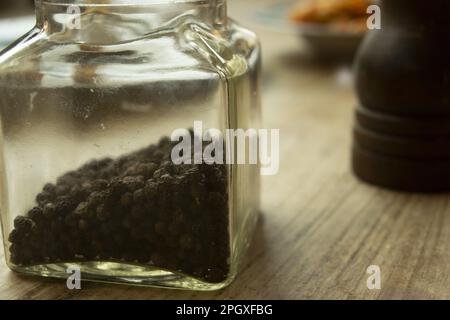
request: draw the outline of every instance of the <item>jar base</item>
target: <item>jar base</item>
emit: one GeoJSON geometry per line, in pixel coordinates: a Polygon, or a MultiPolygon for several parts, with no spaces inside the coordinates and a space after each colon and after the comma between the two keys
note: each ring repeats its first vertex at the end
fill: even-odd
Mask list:
{"type": "Polygon", "coordinates": [[[66,279],[74,273],[67,273],[68,268],[79,267],[82,281],[90,281],[117,284],[125,284],[137,286],[202,291],[212,291],[219,290],[229,285],[233,280],[234,276],[231,276],[223,282],[219,283],[210,283],[179,273],[174,272],[151,266],[145,266],[138,264],[133,264],[101,261],[103,262],[96,262],[57,263],[28,266],[9,266],[15,272],[29,276],[35,276],[60,279],[66,279]]]}

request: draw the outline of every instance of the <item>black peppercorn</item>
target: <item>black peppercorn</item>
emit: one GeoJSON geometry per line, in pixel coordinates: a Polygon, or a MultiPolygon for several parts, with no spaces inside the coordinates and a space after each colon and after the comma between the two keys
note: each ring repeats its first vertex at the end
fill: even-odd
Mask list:
{"type": "Polygon", "coordinates": [[[43,208],[44,217],[47,217],[45,218],[50,219],[54,217],[56,213],[55,205],[52,203],[47,203],[43,208]]]}
{"type": "Polygon", "coordinates": [[[147,181],[145,186],[144,189],[144,193],[147,199],[147,200],[152,201],[154,200],[158,192],[158,184],[152,179],[151,179],[147,181]]]}
{"type": "Polygon", "coordinates": [[[55,194],[55,190],[56,186],[55,185],[51,183],[48,183],[44,185],[43,190],[43,191],[48,193],[49,194],[55,194]]]}
{"type": "Polygon", "coordinates": [[[133,194],[131,192],[127,192],[123,194],[120,199],[120,204],[124,207],[128,207],[132,204],[133,200],[133,194]]]}
{"type": "Polygon", "coordinates": [[[168,173],[166,169],[165,168],[162,168],[155,170],[153,176],[153,178],[157,180],[158,179],[162,176],[168,173]]]}
{"type": "Polygon", "coordinates": [[[11,261],[18,265],[26,265],[72,261],[108,260],[132,263],[144,263],[216,282],[223,281],[227,275],[229,252],[227,174],[225,165],[174,165],[170,160],[172,144],[168,138],[163,138],[159,143],[116,159],[92,160],[78,169],[67,173],[57,179],[57,184],[46,184],[36,198],[37,206],[28,211],[27,215],[17,217],[8,239],[10,243],[11,261]]]}
{"type": "Polygon", "coordinates": [[[164,235],[166,233],[167,229],[166,224],[162,222],[157,222],[154,227],[155,232],[161,235],[164,235]]]}
{"type": "Polygon", "coordinates": [[[102,204],[105,199],[105,194],[99,191],[95,191],[91,193],[87,199],[88,206],[91,208],[93,208],[101,204],[102,204]]]}
{"type": "Polygon", "coordinates": [[[135,205],[131,210],[130,215],[133,219],[138,220],[144,217],[145,213],[145,208],[139,205],[135,205]]]}
{"type": "Polygon", "coordinates": [[[194,241],[192,237],[188,234],[183,234],[179,239],[179,243],[181,247],[181,248],[186,249],[192,249],[194,246],[194,241]]]}
{"type": "Polygon", "coordinates": [[[29,232],[31,229],[33,225],[33,221],[30,219],[26,217],[22,216],[17,216],[14,220],[14,226],[16,230],[23,232],[29,232]]]}
{"type": "Polygon", "coordinates": [[[80,230],[85,231],[88,229],[89,225],[87,221],[88,220],[80,219],[78,223],[78,227],[80,230]]]}
{"type": "Polygon", "coordinates": [[[104,179],[97,179],[92,182],[92,189],[95,191],[99,191],[103,190],[107,187],[108,183],[108,181],[104,179]]]}
{"type": "Polygon", "coordinates": [[[44,216],[43,209],[39,207],[35,207],[29,211],[28,214],[29,218],[31,218],[35,223],[39,223],[43,222],[44,218],[44,216]]]}
{"type": "Polygon", "coordinates": [[[107,220],[110,216],[110,211],[106,208],[104,204],[100,204],[96,209],[96,215],[98,219],[98,220],[103,221],[107,220]]]}
{"type": "Polygon", "coordinates": [[[21,233],[16,229],[12,230],[10,234],[9,233],[8,241],[12,242],[10,243],[15,243],[20,241],[21,237],[21,233]]]}
{"type": "Polygon", "coordinates": [[[69,192],[70,188],[69,184],[58,184],[55,189],[55,192],[57,196],[59,196],[67,194],[69,192]]]}
{"type": "Polygon", "coordinates": [[[88,202],[80,202],[74,211],[74,214],[84,217],[86,217],[88,214],[89,206],[88,202]]]}
{"type": "Polygon", "coordinates": [[[135,203],[140,203],[144,202],[146,197],[145,196],[144,189],[137,189],[133,194],[133,199],[135,203]]]}
{"type": "Polygon", "coordinates": [[[126,191],[126,186],[121,178],[117,177],[115,177],[109,182],[108,187],[109,191],[110,190],[113,195],[119,195],[126,191]]]}
{"type": "Polygon", "coordinates": [[[128,191],[134,191],[144,186],[144,178],[141,176],[128,176],[123,178],[123,182],[126,187],[128,191]]]}

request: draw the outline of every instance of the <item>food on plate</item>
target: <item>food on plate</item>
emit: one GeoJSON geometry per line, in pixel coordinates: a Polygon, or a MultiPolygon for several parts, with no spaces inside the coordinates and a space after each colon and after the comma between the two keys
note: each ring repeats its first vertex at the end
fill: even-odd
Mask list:
{"type": "Polygon", "coordinates": [[[326,25],[333,29],[337,30],[353,32],[364,32],[366,29],[366,22],[368,17],[367,13],[367,9],[374,1],[366,0],[303,0],[294,8],[290,18],[297,23],[310,24],[321,24],[326,25]]]}

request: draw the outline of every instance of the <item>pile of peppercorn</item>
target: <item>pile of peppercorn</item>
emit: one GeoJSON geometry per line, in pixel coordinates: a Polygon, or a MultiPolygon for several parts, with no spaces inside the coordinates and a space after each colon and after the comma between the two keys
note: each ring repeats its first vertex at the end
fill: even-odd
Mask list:
{"type": "Polygon", "coordinates": [[[14,222],[14,230],[9,234],[11,262],[22,266],[60,262],[111,261],[146,264],[193,276],[212,283],[224,281],[229,271],[228,259],[229,254],[227,172],[225,165],[174,165],[170,159],[173,143],[165,136],[159,143],[116,159],[93,160],[74,171],[69,172],[58,178],[56,184],[46,184],[36,198],[37,206],[31,209],[26,215],[17,217],[14,222]]]}

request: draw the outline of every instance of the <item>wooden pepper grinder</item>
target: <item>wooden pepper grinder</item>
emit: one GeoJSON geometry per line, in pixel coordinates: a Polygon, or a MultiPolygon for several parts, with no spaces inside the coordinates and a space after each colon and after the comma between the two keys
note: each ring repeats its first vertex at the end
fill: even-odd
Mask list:
{"type": "Polygon", "coordinates": [[[450,191],[450,1],[446,0],[425,1],[421,0],[381,0],[382,26],[380,30],[369,31],[356,59],[356,87],[359,103],[356,112],[353,152],[353,170],[358,177],[365,181],[381,186],[404,191],[419,192],[431,192],[450,191]]]}

